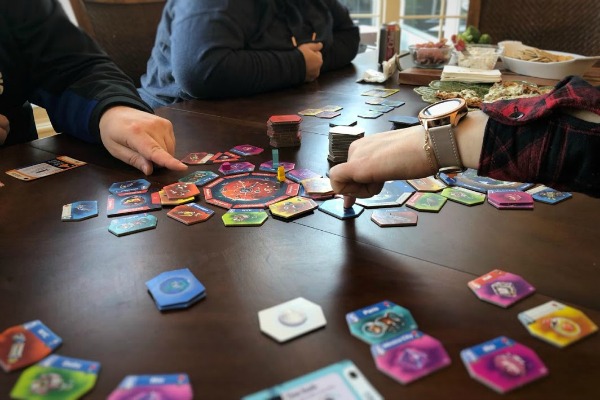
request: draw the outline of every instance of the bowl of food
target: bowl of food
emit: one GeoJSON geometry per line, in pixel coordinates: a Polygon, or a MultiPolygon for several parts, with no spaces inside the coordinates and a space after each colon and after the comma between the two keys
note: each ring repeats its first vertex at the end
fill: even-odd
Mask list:
{"type": "Polygon", "coordinates": [[[498,59],[502,52],[502,49],[495,45],[483,44],[467,44],[463,51],[456,51],[457,62],[458,66],[473,69],[490,70],[494,69],[498,59]]]}
{"type": "Polygon", "coordinates": [[[435,43],[431,42],[412,45],[409,46],[409,51],[412,57],[414,65],[419,68],[428,68],[437,69],[442,68],[449,63],[452,55],[452,47],[446,44],[445,40],[435,43]]]}

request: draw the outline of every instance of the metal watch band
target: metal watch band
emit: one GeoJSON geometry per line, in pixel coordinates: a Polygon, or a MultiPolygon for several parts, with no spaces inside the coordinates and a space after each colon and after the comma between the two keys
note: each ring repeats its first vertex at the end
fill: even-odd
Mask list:
{"type": "Polygon", "coordinates": [[[458,150],[458,148],[455,140],[453,128],[451,124],[440,126],[430,127],[427,131],[430,141],[431,147],[435,156],[440,172],[450,171],[453,172],[457,172],[464,169],[458,150]]]}

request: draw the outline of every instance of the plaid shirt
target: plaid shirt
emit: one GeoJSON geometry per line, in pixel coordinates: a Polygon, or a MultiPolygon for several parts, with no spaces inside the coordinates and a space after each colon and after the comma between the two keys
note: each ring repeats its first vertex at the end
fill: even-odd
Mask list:
{"type": "Polygon", "coordinates": [[[600,115],[600,87],[595,87],[578,77],[571,76],[564,79],[549,93],[541,96],[512,100],[505,100],[484,104],[482,109],[489,117],[485,132],[478,174],[501,180],[538,183],[542,183],[558,190],[581,192],[600,197],[600,124],[584,121],[566,113],[564,109],[585,110],[600,115]]]}

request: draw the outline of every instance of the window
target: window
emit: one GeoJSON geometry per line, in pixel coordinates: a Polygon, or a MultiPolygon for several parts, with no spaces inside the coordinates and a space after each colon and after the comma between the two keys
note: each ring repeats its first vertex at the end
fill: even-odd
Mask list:
{"type": "Polygon", "coordinates": [[[443,38],[449,39],[454,34],[465,29],[465,25],[469,2],[468,0],[338,0],[349,9],[352,17],[361,28],[361,40],[364,44],[373,46],[376,42],[376,34],[383,22],[399,22],[401,26],[401,49],[406,49],[411,44],[429,41],[437,41],[443,38]]]}

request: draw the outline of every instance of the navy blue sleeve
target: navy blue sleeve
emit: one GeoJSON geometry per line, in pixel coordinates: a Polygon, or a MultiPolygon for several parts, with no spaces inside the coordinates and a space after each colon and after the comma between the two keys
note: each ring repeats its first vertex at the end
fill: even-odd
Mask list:
{"type": "Polygon", "coordinates": [[[334,45],[326,46],[323,50],[323,65],[321,71],[325,72],[330,70],[337,69],[349,64],[357,54],[360,41],[360,37],[359,28],[355,25],[351,19],[347,8],[342,5],[336,0],[328,0],[328,6],[333,18],[333,41],[334,45]]]}

